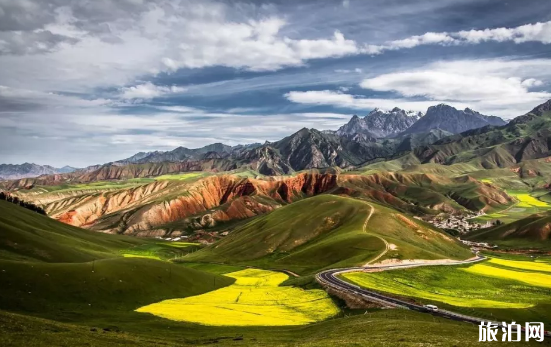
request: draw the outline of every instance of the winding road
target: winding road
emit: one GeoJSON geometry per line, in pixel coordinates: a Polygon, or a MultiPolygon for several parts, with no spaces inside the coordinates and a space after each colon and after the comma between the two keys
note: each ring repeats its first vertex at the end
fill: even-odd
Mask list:
{"type": "MultiPolygon", "coordinates": [[[[425,266],[455,266],[476,263],[485,260],[486,258],[477,254],[475,258],[463,261],[458,261],[442,263],[426,262],[380,266],[369,266],[334,269],[323,271],[316,275],[316,280],[321,284],[342,292],[388,307],[401,308],[434,315],[453,320],[471,323],[477,325],[488,320],[480,318],[468,316],[450,311],[439,309],[435,311],[431,310],[424,306],[393,297],[390,297],[380,293],[357,286],[338,277],[341,274],[351,272],[365,272],[370,270],[383,271],[395,270],[425,266]]],[[[385,250],[368,263],[374,263],[387,253],[389,249],[389,245],[387,241],[378,236],[385,242],[385,250]]],[[[374,207],[366,202],[372,208],[366,219],[363,226],[363,230],[367,232],[366,227],[374,211],[374,207]]],[[[545,332],[545,337],[551,337],[551,332],[545,332]]],[[[502,322],[493,322],[502,328],[502,322]]]]}

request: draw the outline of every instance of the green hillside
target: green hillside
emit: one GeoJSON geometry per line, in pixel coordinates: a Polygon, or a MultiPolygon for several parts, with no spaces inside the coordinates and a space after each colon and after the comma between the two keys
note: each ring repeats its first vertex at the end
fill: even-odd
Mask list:
{"type": "Polygon", "coordinates": [[[0,259],[54,262],[82,262],[113,257],[121,250],[145,243],[139,239],[115,235],[109,235],[85,230],[68,225],[5,201],[0,201],[0,259]]]}
{"type": "Polygon", "coordinates": [[[486,169],[492,169],[500,167],[509,167],[526,160],[535,159],[550,156],[548,143],[551,134],[549,130],[551,126],[551,102],[548,102],[539,106],[524,116],[518,117],[506,125],[498,127],[486,127],[472,130],[445,138],[427,146],[421,146],[414,149],[414,154],[421,162],[426,163],[430,162],[448,165],[456,163],[471,163],[486,169]]]}
{"type": "Polygon", "coordinates": [[[59,319],[91,317],[109,312],[129,313],[140,306],[165,299],[186,297],[199,294],[231,284],[234,280],[230,278],[176,265],[165,261],[141,258],[145,252],[156,252],[158,258],[172,254],[180,247],[187,248],[188,244],[165,246],[145,240],[123,236],[102,234],[69,226],[34,212],[4,201],[0,201],[0,243],[2,251],[0,255],[0,309],[32,314],[59,319]],[[124,258],[122,254],[131,254],[133,258],[124,258]]]}
{"type": "Polygon", "coordinates": [[[551,249],[551,211],[541,213],[537,213],[511,223],[498,226],[488,229],[477,230],[470,233],[465,237],[468,240],[490,242],[505,248],[524,248],[551,249]]]}
{"type": "Polygon", "coordinates": [[[383,238],[391,244],[390,249],[381,259],[392,257],[400,259],[419,258],[429,259],[442,258],[468,258],[471,253],[453,239],[433,229],[428,225],[387,208],[355,199],[331,195],[319,195],[281,208],[265,216],[259,217],[233,231],[230,235],[213,245],[184,257],[182,261],[217,262],[236,264],[248,264],[268,268],[288,269],[300,273],[311,273],[324,268],[363,265],[385,251],[386,246],[383,238]],[[371,205],[374,209],[371,218],[365,226],[366,218],[371,214],[371,205]]]}
{"type": "MultiPolygon", "coordinates": [[[[268,347],[291,346],[318,347],[351,346],[373,347],[386,346],[439,346],[443,347],[462,346],[467,347],[488,345],[478,342],[478,327],[472,325],[405,310],[370,310],[356,315],[331,320],[303,327],[245,327],[207,327],[170,321],[158,318],[148,324],[130,324],[118,321],[116,326],[94,325],[83,326],[9,313],[0,310],[0,327],[4,333],[0,334],[0,345],[8,347],[17,347],[23,345],[30,347],[43,346],[93,346],[97,347],[142,346],[152,347],[157,346],[230,346],[253,347],[264,346],[268,347]]],[[[539,343],[533,341],[521,343],[525,346],[539,346],[539,343]]]]}
{"type": "Polygon", "coordinates": [[[9,311],[32,313],[43,316],[63,319],[78,316],[82,318],[98,315],[102,312],[118,311],[128,313],[141,306],[166,299],[179,298],[201,294],[231,284],[233,279],[188,268],[157,260],[138,258],[114,258],[85,263],[37,263],[0,261],[0,281],[2,288],[0,295],[0,308],[9,311]]]}

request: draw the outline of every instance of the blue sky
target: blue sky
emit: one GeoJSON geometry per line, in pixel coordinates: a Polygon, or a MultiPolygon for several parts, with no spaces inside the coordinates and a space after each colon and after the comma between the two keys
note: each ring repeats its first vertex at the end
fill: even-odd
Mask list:
{"type": "Polygon", "coordinates": [[[546,1],[447,0],[431,1],[228,1],[100,0],[91,2],[64,0],[0,1],[0,163],[36,162],[40,164],[84,166],[121,159],[140,151],[169,150],[179,146],[194,148],[215,142],[235,144],[278,140],[304,127],[335,130],[354,114],[365,115],[374,107],[425,111],[429,105],[444,103],[510,119],[551,98],[551,5],[546,1]]]}

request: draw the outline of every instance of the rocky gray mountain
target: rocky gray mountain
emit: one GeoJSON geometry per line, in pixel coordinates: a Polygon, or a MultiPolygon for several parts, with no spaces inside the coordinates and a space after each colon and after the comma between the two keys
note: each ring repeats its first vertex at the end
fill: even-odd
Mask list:
{"type": "Polygon", "coordinates": [[[173,150],[169,151],[140,152],[128,158],[114,162],[113,165],[120,165],[147,163],[174,162],[208,159],[219,159],[228,157],[235,153],[240,153],[246,150],[252,149],[261,145],[257,143],[246,145],[229,146],[221,143],[215,143],[200,148],[192,149],[184,147],[179,147],[173,150]]]}
{"type": "Polygon", "coordinates": [[[488,125],[499,126],[507,124],[503,119],[493,116],[487,116],[468,108],[464,110],[458,110],[451,106],[443,104],[429,107],[426,114],[417,121],[401,134],[426,133],[434,129],[439,129],[454,134],[461,133],[470,130],[484,127],[488,125]]]}
{"type": "Polygon", "coordinates": [[[368,115],[363,118],[354,115],[350,121],[337,130],[337,134],[342,136],[360,134],[375,138],[385,138],[402,132],[406,130],[423,116],[421,112],[406,111],[396,107],[390,111],[384,111],[377,108],[371,111],[368,115]]]}
{"type": "Polygon", "coordinates": [[[394,148],[379,141],[365,141],[361,138],[355,138],[355,136],[340,136],[336,134],[304,128],[299,131],[279,141],[266,144],[233,158],[250,165],[256,170],[263,174],[271,175],[303,170],[333,167],[345,168],[355,166],[376,158],[388,156],[393,153],[394,148]]]}
{"type": "Polygon", "coordinates": [[[399,153],[413,150],[417,147],[430,145],[446,137],[453,135],[452,133],[439,129],[433,129],[428,132],[424,133],[417,133],[401,135],[395,138],[398,143],[396,146],[396,152],[399,153]]]}
{"type": "MultiPolygon", "coordinates": [[[[430,145],[417,147],[412,151],[422,163],[431,162],[448,165],[460,162],[471,162],[487,169],[512,166],[527,160],[536,159],[551,156],[551,99],[526,114],[518,117],[503,126],[486,127],[474,129],[441,139],[430,145]]],[[[535,169],[531,174],[544,175],[546,173],[537,173],[535,169]]]]}
{"type": "Polygon", "coordinates": [[[43,175],[58,174],[69,173],[74,171],[78,169],[69,166],[65,166],[62,168],[57,168],[47,165],[40,165],[32,163],[25,163],[21,164],[0,164],[0,179],[11,179],[30,178],[37,177],[43,175]]]}

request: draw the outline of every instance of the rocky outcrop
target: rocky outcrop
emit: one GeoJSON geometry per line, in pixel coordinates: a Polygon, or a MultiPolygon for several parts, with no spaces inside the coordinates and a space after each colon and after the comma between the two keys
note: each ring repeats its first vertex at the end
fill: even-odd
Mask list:
{"type": "Polygon", "coordinates": [[[420,112],[407,111],[397,108],[395,108],[390,111],[384,111],[376,108],[363,118],[354,115],[348,123],[338,129],[337,134],[343,136],[351,136],[361,134],[374,138],[385,138],[405,131],[424,115],[420,112]]]}
{"type": "Polygon", "coordinates": [[[422,117],[402,134],[426,133],[434,129],[440,129],[455,134],[461,133],[473,129],[481,128],[489,125],[500,126],[507,124],[501,118],[493,116],[486,116],[468,108],[464,110],[458,110],[451,106],[443,104],[429,107],[425,116],[422,117]]]}
{"type": "Polygon", "coordinates": [[[100,194],[95,192],[74,196],[73,195],[53,201],[51,195],[42,201],[48,201],[46,208],[49,214],[55,218],[69,224],[108,232],[134,234],[147,230],[154,230],[163,225],[178,221],[186,228],[193,229],[213,227],[216,223],[248,218],[268,212],[282,205],[302,198],[327,192],[337,186],[337,175],[313,174],[302,174],[297,176],[278,180],[259,180],[226,175],[209,177],[190,184],[165,181],[161,181],[133,188],[104,192],[100,194]]]}

